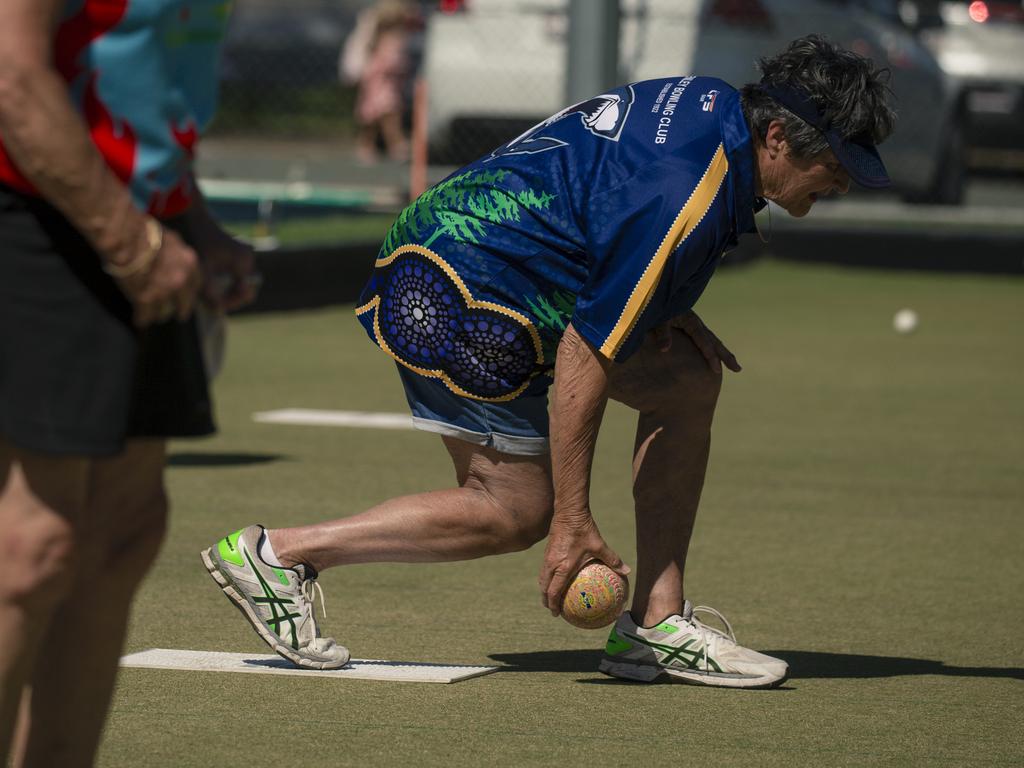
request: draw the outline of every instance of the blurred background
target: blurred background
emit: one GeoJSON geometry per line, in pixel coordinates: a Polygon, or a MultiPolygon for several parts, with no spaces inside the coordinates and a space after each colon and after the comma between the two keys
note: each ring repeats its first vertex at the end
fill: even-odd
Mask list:
{"type": "MultiPolygon", "coordinates": [[[[732,259],[739,262],[770,252],[792,258],[828,258],[892,266],[1020,273],[1024,210],[1024,3],[1018,0],[466,0],[236,0],[221,67],[221,108],[198,158],[202,186],[222,217],[266,254],[311,249],[327,260],[316,271],[354,265],[364,276],[366,263],[344,249],[356,243],[373,253],[393,214],[425,186],[513,137],[572,101],[573,90],[688,72],[718,76],[737,86],[757,78],[756,59],[780,51],[790,40],[813,31],[822,34],[890,69],[900,122],[881,150],[896,185],[892,192],[823,202],[795,229],[783,212],[774,218],[778,239],[768,246],[750,244],[732,259]],[[831,246],[837,232],[859,238],[850,253],[831,246]],[[601,72],[583,71],[591,61],[601,72]]],[[[302,277],[294,259],[277,286],[302,277]]],[[[350,279],[343,270],[335,289],[350,279]]]]}

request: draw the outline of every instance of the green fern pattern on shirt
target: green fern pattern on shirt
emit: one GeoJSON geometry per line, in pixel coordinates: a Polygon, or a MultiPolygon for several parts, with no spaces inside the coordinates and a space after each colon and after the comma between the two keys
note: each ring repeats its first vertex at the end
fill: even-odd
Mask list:
{"type": "Polygon", "coordinates": [[[500,188],[510,172],[504,170],[490,171],[469,171],[452,177],[429,189],[403,210],[389,231],[383,248],[387,253],[404,244],[419,243],[428,248],[439,237],[446,236],[457,242],[477,244],[487,234],[488,224],[520,221],[523,209],[546,210],[555,196],[546,192],[529,189],[514,191],[500,188]]]}
{"type": "Polygon", "coordinates": [[[575,297],[568,293],[556,290],[552,295],[550,300],[541,294],[532,299],[528,296],[524,296],[524,302],[535,317],[539,327],[560,332],[564,332],[572,316],[575,306],[575,297]]]}
{"type": "Polygon", "coordinates": [[[534,297],[524,296],[523,300],[536,320],[536,324],[541,333],[542,349],[546,360],[553,360],[557,348],[558,342],[572,318],[575,309],[576,297],[570,293],[556,290],[549,298],[539,294],[534,297]]]}

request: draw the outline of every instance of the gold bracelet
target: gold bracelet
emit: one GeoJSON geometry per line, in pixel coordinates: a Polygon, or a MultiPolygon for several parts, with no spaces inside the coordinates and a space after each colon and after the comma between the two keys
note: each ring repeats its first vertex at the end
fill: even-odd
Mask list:
{"type": "Polygon", "coordinates": [[[103,267],[105,272],[115,278],[122,279],[145,271],[151,266],[162,246],[163,238],[163,229],[160,223],[153,217],[147,216],[145,222],[145,226],[147,241],[147,249],[124,264],[106,263],[103,267]]]}

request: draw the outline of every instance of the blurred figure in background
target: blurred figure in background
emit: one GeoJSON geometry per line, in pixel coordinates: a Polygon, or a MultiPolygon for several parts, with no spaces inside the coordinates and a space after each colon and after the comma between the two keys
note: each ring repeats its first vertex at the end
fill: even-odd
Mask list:
{"type": "Polygon", "coordinates": [[[193,312],[199,301],[216,313],[251,301],[252,250],[228,236],[209,215],[193,178],[191,162],[198,133],[212,118],[217,87],[216,66],[228,12],[222,0],[0,0],[0,564],[0,764],[4,764],[14,741],[14,766],[91,766],[110,701],[134,592],[155,558],[165,532],[167,503],[163,478],[167,437],[204,436],[214,431],[205,367],[193,312]]]}
{"type": "Polygon", "coordinates": [[[401,162],[408,158],[409,144],[404,122],[409,93],[408,85],[414,70],[410,47],[414,33],[421,25],[421,19],[416,5],[406,0],[381,0],[362,12],[342,51],[339,68],[342,81],[359,85],[354,115],[358,127],[356,151],[360,163],[372,164],[378,160],[378,147],[382,145],[387,157],[401,162]]]}

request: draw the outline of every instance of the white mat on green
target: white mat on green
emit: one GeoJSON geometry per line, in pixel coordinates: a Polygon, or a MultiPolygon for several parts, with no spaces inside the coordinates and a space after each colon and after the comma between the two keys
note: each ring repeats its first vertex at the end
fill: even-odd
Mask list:
{"type": "Polygon", "coordinates": [[[343,668],[336,670],[299,669],[286,660],[276,655],[169,649],[150,649],[121,657],[121,667],[165,669],[327,677],[339,679],[355,679],[409,682],[452,683],[488,674],[497,670],[497,666],[448,665],[432,663],[353,659],[343,668]]]}
{"type": "Polygon", "coordinates": [[[296,408],[287,408],[276,410],[253,413],[253,418],[256,422],[291,425],[344,427],[362,427],[386,429],[414,429],[412,418],[409,414],[354,411],[338,411],[296,408]]]}

